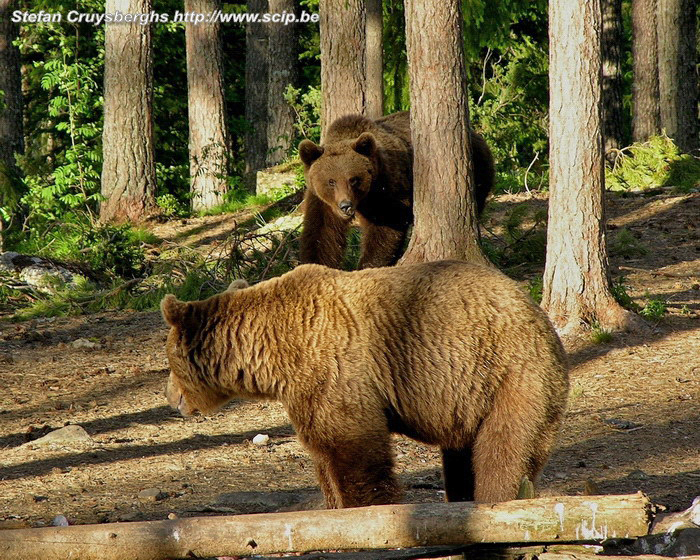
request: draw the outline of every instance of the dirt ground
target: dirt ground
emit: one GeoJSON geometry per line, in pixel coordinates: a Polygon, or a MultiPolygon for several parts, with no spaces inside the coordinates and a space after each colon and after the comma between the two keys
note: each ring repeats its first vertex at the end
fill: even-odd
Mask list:
{"type": "MultiPolygon", "coordinates": [[[[166,518],[170,513],[186,516],[223,512],[269,511],[303,500],[306,507],[318,505],[318,489],[309,457],[299,444],[280,404],[269,402],[234,402],[211,418],[184,419],[168,408],[163,391],[168,371],[164,349],[166,329],[158,313],[115,312],[21,323],[0,322],[0,525],[45,525],[61,514],[74,524],[166,518]],[[30,443],[41,435],[68,424],[79,424],[93,440],[65,447],[39,448],[30,443]],[[271,436],[268,445],[251,443],[257,433],[271,436]],[[157,488],[153,496],[138,496],[142,490],[157,488]],[[87,348],[79,348],[78,339],[88,339],[87,348]]],[[[610,342],[595,344],[588,339],[567,341],[572,363],[570,403],[560,439],[538,487],[542,495],[610,494],[642,491],[671,510],[686,509],[700,490],[700,194],[678,196],[663,194],[649,198],[610,196],[611,235],[625,227],[648,252],[611,258],[613,276],[626,276],[630,294],[640,306],[652,298],[667,301],[668,314],[643,333],[615,335],[610,342]]],[[[438,501],[442,499],[439,454],[434,450],[397,436],[395,443],[398,472],[406,490],[405,501],[438,501]]],[[[157,234],[193,243],[217,237],[233,222],[220,216],[168,224],[157,234]]],[[[513,204],[545,205],[544,199],[502,195],[493,204],[492,223],[513,204]]]]}

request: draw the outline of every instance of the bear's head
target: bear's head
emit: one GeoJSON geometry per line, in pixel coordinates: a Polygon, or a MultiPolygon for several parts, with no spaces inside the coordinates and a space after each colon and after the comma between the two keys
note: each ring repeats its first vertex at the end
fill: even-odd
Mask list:
{"type": "Polygon", "coordinates": [[[331,207],[338,216],[345,219],[352,219],[359,204],[368,194],[378,171],[379,161],[375,137],[370,132],[365,132],[353,140],[345,140],[322,146],[316,144],[309,140],[303,140],[299,146],[299,154],[304,167],[308,187],[322,200],[331,207]]]}
{"type": "MultiPolygon", "coordinates": [[[[166,344],[166,350],[170,367],[170,374],[165,391],[169,404],[184,416],[188,416],[198,413],[207,414],[215,411],[232,399],[237,393],[235,386],[224,385],[215,373],[219,373],[221,361],[225,358],[228,342],[215,339],[217,334],[212,327],[219,320],[212,316],[213,298],[205,301],[185,302],[179,301],[173,294],[167,294],[160,303],[163,317],[170,328],[166,344]]],[[[236,280],[228,287],[228,293],[248,286],[244,280],[236,280]]]]}

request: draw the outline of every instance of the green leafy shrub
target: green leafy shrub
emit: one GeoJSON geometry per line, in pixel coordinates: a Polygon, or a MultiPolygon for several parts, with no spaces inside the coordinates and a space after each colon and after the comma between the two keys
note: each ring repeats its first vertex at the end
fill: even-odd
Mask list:
{"type": "Polygon", "coordinates": [[[543,295],[543,278],[538,276],[539,277],[531,278],[528,284],[528,292],[530,296],[537,304],[541,303],[543,295]]]}
{"type": "Polygon", "coordinates": [[[689,154],[683,154],[673,140],[664,135],[651,137],[646,143],[636,143],[620,152],[613,166],[606,169],[606,185],[609,190],[616,191],[644,190],[662,187],[672,187],[679,192],[685,193],[697,190],[700,185],[700,160],[689,154]]]}
{"type": "Polygon", "coordinates": [[[639,312],[642,316],[648,319],[653,320],[659,321],[665,316],[668,310],[665,302],[661,300],[655,299],[649,299],[645,305],[639,312]]]}
{"type": "Polygon", "coordinates": [[[627,291],[628,287],[626,284],[626,278],[623,275],[611,284],[611,291],[614,298],[622,307],[632,311],[638,311],[639,307],[629,295],[627,291]]]}

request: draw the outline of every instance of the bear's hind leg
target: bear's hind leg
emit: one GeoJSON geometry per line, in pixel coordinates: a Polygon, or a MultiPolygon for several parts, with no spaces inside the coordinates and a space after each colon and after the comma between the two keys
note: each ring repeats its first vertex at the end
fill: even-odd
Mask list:
{"type": "Polygon", "coordinates": [[[442,457],[443,469],[446,497],[446,501],[451,502],[474,501],[474,478],[472,466],[472,453],[471,446],[460,450],[442,449],[442,457]]]}
{"type": "Polygon", "coordinates": [[[513,398],[502,386],[500,397],[496,398],[494,405],[489,415],[481,424],[473,445],[473,467],[475,478],[475,502],[498,502],[516,499],[521,482],[524,476],[535,482],[547,459],[557,433],[559,423],[557,418],[547,421],[537,407],[523,399],[513,398]]]}

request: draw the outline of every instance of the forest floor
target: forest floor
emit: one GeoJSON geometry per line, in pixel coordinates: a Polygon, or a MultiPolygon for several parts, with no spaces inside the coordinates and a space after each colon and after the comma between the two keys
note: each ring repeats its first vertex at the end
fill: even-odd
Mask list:
{"type": "MultiPolygon", "coordinates": [[[[165,518],[169,513],[185,516],[222,512],[268,511],[286,507],[318,507],[321,503],[310,458],[298,442],[280,404],[272,402],[234,402],[210,418],[183,419],[167,406],[163,393],[168,370],[164,347],[167,330],[158,312],[105,312],[91,315],[0,324],[0,526],[40,526],[63,514],[73,524],[165,518]],[[55,447],[38,447],[32,443],[37,437],[68,424],[79,424],[90,434],[88,441],[55,447]],[[271,436],[267,446],[251,443],[257,433],[271,436]]],[[[559,440],[539,484],[540,495],[614,494],[642,491],[671,510],[685,509],[700,492],[700,194],[677,196],[668,193],[650,197],[609,195],[610,234],[625,228],[637,241],[636,250],[611,259],[613,276],[625,275],[629,295],[642,307],[651,299],[666,301],[668,312],[642,333],[614,335],[611,341],[595,344],[590,339],[566,341],[572,362],[570,402],[559,440]]],[[[395,442],[397,469],[405,489],[405,501],[442,501],[439,452],[397,436],[395,442]]],[[[174,222],[156,227],[155,235],[197,245],[213,244],[233,228],[234,216],[215,216],[174,222]]],[[[508,209],[520,203],[543,208],[545,197],[503,196],[494,199],[487,225],[495,227],[508,209]]]]}

